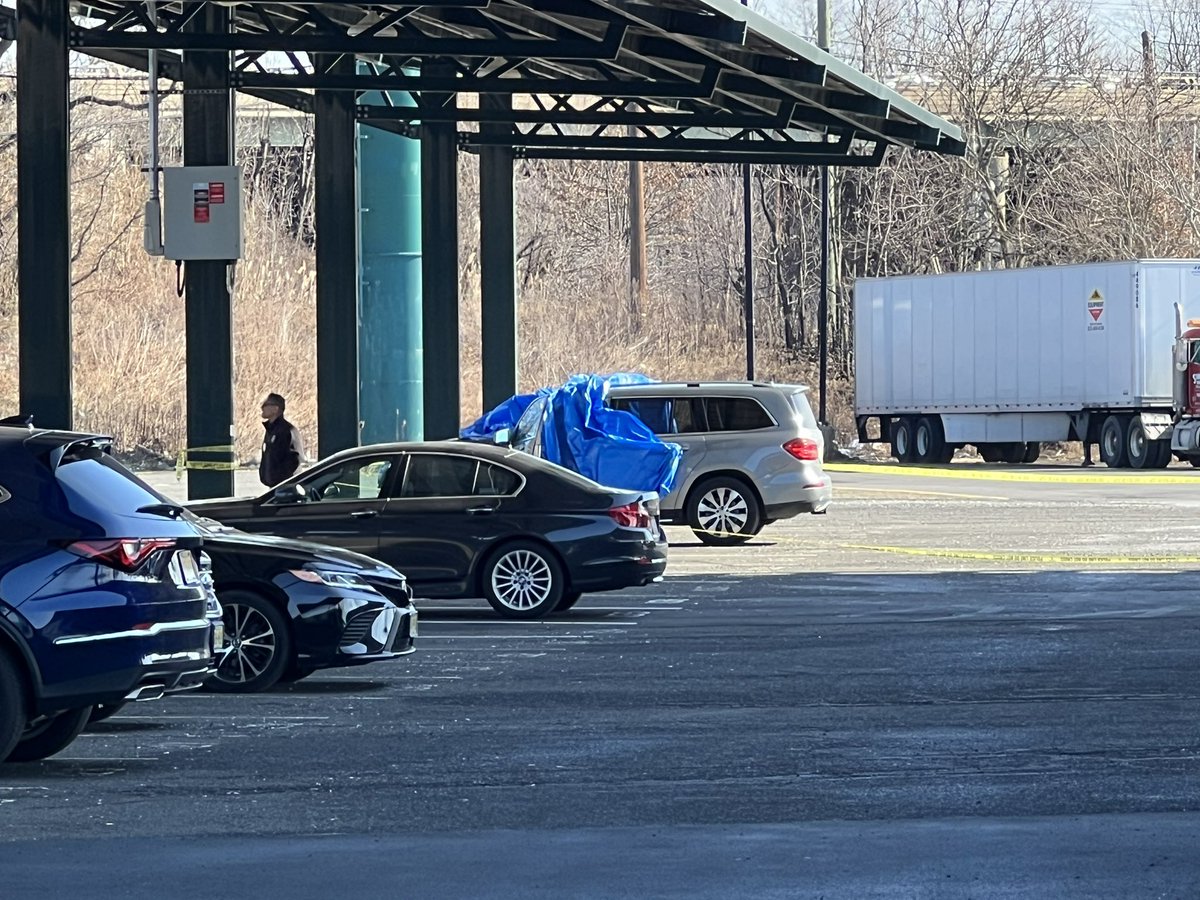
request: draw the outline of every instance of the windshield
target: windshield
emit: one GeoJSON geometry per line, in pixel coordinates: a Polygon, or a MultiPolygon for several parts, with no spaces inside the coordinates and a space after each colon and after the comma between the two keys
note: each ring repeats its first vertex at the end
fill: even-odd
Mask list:
{"type": "Polygon", "coordinates": [[[530,446],[537,436],[542,420],[547,398],[541,397],[533,400],[522,415],[516,424],[511,435],[510,444],[513,448],[529,452],[530,446]]]}

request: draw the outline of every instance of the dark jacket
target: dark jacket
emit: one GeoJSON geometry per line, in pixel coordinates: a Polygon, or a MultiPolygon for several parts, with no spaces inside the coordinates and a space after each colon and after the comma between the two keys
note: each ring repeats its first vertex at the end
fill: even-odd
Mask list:
{"type": "Polygon", "coordinates": [[[263,422],[265,432],[259,471],[260,481],[268,487],[274,487],[288,478],[297,471],[302,457],[302,443],[297,429],[282,416],[272,421],[263,422]]]}

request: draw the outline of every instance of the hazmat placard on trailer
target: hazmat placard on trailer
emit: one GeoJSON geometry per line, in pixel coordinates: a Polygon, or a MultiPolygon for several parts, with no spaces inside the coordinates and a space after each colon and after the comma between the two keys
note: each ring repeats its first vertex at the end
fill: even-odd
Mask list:
{"type": "Polygon", "coordinates": [[[1100,321],[1104,311],[1104,297],[1099,289],[1094,289],[1089,296],[1087,303],[1087,309],[1092,321],[1088,325],[1088,331],[1097,331],[1104,330],[1104,323],[1100,321]]]}

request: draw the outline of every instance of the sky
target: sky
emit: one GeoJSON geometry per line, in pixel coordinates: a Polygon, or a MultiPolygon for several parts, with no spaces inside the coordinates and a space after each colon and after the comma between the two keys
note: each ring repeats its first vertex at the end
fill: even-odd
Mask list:
{"type": "MultiPolygon", "coordinates": [[[[1162,12],[1170,0],[1075,0],[1082,6],[1090,6],[1096,13],[1098,19],[1108,27],[1114,41],[1131,48],[1140,47],[1140,35],[1147,13],[1162,12]]],[[[750,0],[750,7],[778,23],[797,31],[803,37],[812,37],[797,29],[797,22],[811,23],[815,21],[817,0],[750,0]]],[[[834,20],[834,37],[836,42],[836,21],[838,4],[846,0],[828,0],[834,20]]]]}

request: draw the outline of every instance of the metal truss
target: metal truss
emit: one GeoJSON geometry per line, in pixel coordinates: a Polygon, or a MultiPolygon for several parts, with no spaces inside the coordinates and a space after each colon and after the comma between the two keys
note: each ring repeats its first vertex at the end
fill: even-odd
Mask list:
{"type": "Polygon", "coordinates": [[[358,104],[359,119],[408,134],[422,122],[461,122],[460,146],[471,151],[487,143],[509,145],[522,155],[591,158],[695,159],[861,165],[879,164],[887,145],[900,144],[941,153],[963,153],[959,130],[791,35],[769,31],[769,22],[752,20],[729,0],[579,0],[435,0],[405,3],[243,2],[233,6],[234,28],[224,33],[204,32],[189,25],[212,0],[159,2],[157,28],[151,27],[143,0],[91,0],[78,9],[68,37],[72,49],[145,70],[145,50],[160,50],[160,74],[174,77],[180,60],[169,51],[214,50],[230,52],[229,87],[311,112],[313,91],[383,92],[385,105],[358,104]],[[446,94],[515,95],[513,112],[446,106],[441,100],[446,94]],[[416,106],[387,106],[387,96],[407,93],[416,106]],[[485,136],[472,126],[485,123],[508,125],[485,136]],[[359,61],[356,72],[334,63],[348,55],[359,61]]]}

